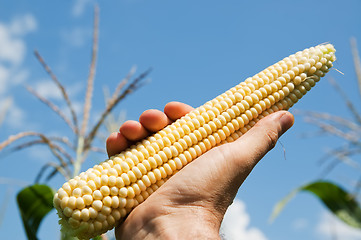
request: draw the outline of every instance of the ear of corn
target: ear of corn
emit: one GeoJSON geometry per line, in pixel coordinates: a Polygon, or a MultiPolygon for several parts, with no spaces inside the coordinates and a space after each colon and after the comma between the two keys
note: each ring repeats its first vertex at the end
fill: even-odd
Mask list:
{"type": "Polygon", "coordinates": [[[301,98],[324,76],[333,65],[335,59],[335,50],[331,43],[310,48],[296,53],[271,66],[254,76],[241,83],[186,115],[165,128],[121,153],[112,157],[65,183],[54,196],[54,205],[58,211],[63,232],[81,239],[88,239],[101,234],[115,227],[129,212],[146,199],[155,191],[170,177],[190,162],[215,146],[235,140],[250,129],[259,120],[272,112],[288,109],[301,98]]]}

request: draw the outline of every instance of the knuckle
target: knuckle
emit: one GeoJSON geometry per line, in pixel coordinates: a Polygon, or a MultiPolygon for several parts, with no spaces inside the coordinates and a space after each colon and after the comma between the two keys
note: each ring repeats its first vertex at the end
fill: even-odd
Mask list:
{"type": "Polygon", "coordinates": [[[278,132],[272,129],[266,129],[264,133],[265,133],[265,138],[267,142],[268,148],[269,149],[270,149],[274,148],[278,140],[278,132]]]}

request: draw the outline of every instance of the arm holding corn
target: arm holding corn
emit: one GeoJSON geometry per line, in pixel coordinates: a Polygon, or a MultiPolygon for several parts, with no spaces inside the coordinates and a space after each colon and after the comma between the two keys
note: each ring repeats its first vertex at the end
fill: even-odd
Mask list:
{"type": "MultiPolygon", "coordinates": [[[[293,115],[285,111],[280,111],[267,116],[261,120],[249,131],[243,137],[232,143],[219,146],[200,156],[197,160],[190,163],[181,171],[170,179],[144,202],[132,211],[125,221],[116,230],[116,239],[220,239],[219,234],[220,225],[226,210],[233,200],[240,186],[257,163],[275,144],[278,139],[293,123],[293,115]]],[[[190,106],[180,103],[173,102],[166,105],[164,112],[153,110],[145,111],[140,118],[140,122],[130,121],[124,123],[119,132],[111,134],[107,141],[107,150],[109,155],[113,155],[125,149],[128,145],[145,137],[151,132],[156,132],[191,110],[190,106]]]]}

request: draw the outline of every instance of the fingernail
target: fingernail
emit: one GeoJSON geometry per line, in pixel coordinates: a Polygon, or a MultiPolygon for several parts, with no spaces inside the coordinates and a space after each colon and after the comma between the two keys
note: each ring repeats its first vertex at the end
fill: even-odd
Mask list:
{"type": "Polygon", "coordinates": [[[294,116],[289,112],[285,111],[280,114],[282,114],[279,119],[279,120],[281,127],[281,135],[287,131],[287,130],[293,126],[294,122],[294,116]]]}

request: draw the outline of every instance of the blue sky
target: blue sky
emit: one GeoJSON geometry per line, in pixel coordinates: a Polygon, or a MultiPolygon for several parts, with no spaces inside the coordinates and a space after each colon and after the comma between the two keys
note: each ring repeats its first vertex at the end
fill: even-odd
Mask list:
{"type": "MultiPolygon", "coordinates": [[[[93,123],[104,106],[103,87],[114,88],[133,66],[137,66],[137,73],[153,68],[146,85],[131,95],[116,108],[117,113],[125,110],[128,119],[137,119],[141,112],[150,108],[162,109],[167,102],[175,100],[198,106],[283,58],[299,50],[329,41],[336,46],[338,60],[334,67],[343,72],[331,71],[327,76],[335,78],[358,108],[360,99],[350,49],[350,38],[354,37],[361,42],[361,2],[357,0],[349,1],[222,1],[183,1],[175,3],[170,1],[109,0],[99,2],[100,16],[99,54],[92,111],[93,123]]],[[[54,135],[71,134],[66,125],[55,115],[26,91],[24,85],[29,85],[64,109],[60,96],[33,55],[34,48],[39,51],[69,91],[70,96],[79,111],[82,103],[90,59],[93,12],[93,6],[98,1],[88,0],[64,1],[12,1],[0,0],[0,113],[11,103],[0,129],[0,141],[21,131],[37,131],[54,135]]],[[[341,144],[338,139],[329,137],[303,138],[302,134],[315,132],[316,128],[304,122],[301,116],[296,116],[296,124],[281,140],[286,152],[285,160],[282,146],[278,145],[255,169],[239,191],[230,222],[240,224],[235,234],[256,240],[311,239],[331,239],[327,226],[339,226],[339,239],[355,239],[360,236],[332,220],[318,200],[307,194],[299,194],[272,225],[267,222],[274,204],[295,187],[320,177],[323,168],[317,163],[326,150],[341,144]]],[[[32,184],[39,169],[51,156],[46,148],[38,147],[8,155],[0,154],[0,204],[8,202],[8,207],[0,224],[0,232],[3,238],[26,239],[15,203],[15,194],[23,184],[32,184]]],[[[321,111],[352,118],[341,98],[325,79],[294,108],[305,110],[321,111]]],[[[327,177],[339,181],[346,187],[354,183],[358,173],[354,169],[342,165],[327,177]]],[[[54,211],[40,228],[40,239],[47,239],[48,234],[57,234],[58,228],[54,211]]],[[[88,159],[89,166],[105,158],[105,154],[88,159]]],[[[48,184],[57,189],[62,183],[60,176],[48,184]]]]}

